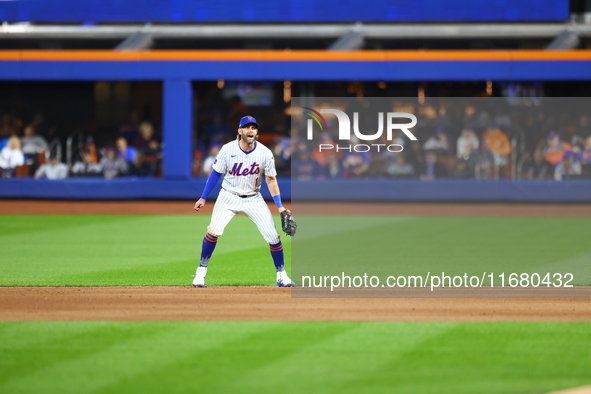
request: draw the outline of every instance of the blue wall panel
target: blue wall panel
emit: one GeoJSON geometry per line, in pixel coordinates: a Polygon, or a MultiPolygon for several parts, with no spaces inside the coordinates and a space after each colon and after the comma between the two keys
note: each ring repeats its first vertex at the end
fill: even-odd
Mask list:
{"type": "Polygon", "coordinates": [[[231,22],[348,22],[362,21],[373,22],[407,21],[411,22],[426,21],[525,21],[568,20],[569,12],[569,0],[497,0],[493,1],[473,0],[416,0],[412,1],[392,0],[388,2],[377,0],[353,1],[331,0],[284,0],[280,1],[264,0],[247,2],[236,0],[77,0],[27,0],[25,1],[0,1],[0,20],[15,21],[60,22],[231,22]]]}
{"type": "Polygon", "coordinates": [[[326,61],[11,61],[0,61],[0,80],[163,80],[167,79],[206,80],[286,80],[323,81],[332,80],[403,81],[407,80],[418,81],[455,81],[484,80],[506,81],[511,80],[591,80],[591,60],[539,61],[342,61],[338,62],[326,61]]]}
{"type": "Polygon", "coordinates": [[[509,61],[402,61],[398,62],[387,62],[387,73],[386,80],[415,81],[443,81],[498,80],[508,80],[512,79],[509,61]]]}
{"type": "Polygon", "coordinates": [[[550,80],[588,80],[590,75],[591,67],[590,62],[584,61],[514,61],[510,63],[510,75],[512,80],[550,80]]]}
{"type": "Polygon", "coordinates": [[[452,201],[556,202],[591,202],[591,181],[521,181],[506,180],[486,181],[464,180],[446,180],[426,182],[417,180],[402,180],[390,181],[369,179],[365,180],[350,179],[341,181],[328,181],[292,182],[292,199],[297,201],[452,201]]]}
{"type": "MultiPolygon", "coordinates": [[[[374,179],[358,180],[352,179],[344,180],[299,182],[279,178],[279,184],[283,198],[298,201],[482,201],[591,203],[591,180],[582,180],[557,182],[553,181],[533,181],[491,180],[485,181],[463,180],[444,180],[427,182],[416,180],[378,180],[374,179]]],[[[91,178],[87,179],[75,178],[60,181],[36,180],[29,178],[0,179],[0,198],[68,199],[178,199],[197,200],[205,185],[205,179],[189,180],[175,180],[127,178],[119,178],[107,181],[102,179],[91,178]]],[[[210,200],[215,199],[220,189],[221,181],[210,195],[210,200]]],[[[263,186],[262,195],[270,201],[270,195],[267,187],[263,186]]]]}
{"type": "Polygon", "coordinates": [[[165,80],[163,86],[163,163],[163,176],[167,179],[176,179],[189,180],[192,175],[192,126],[193,118],[192,114],[193,100],[192,85],[190,81],[184,80],[179,81],[175,80],[165,80]]]}
{"type": "Polygon", "coordinates": [[[17,61],[0,61],[0,80],[21,80],[21,63],[17,61]]]}

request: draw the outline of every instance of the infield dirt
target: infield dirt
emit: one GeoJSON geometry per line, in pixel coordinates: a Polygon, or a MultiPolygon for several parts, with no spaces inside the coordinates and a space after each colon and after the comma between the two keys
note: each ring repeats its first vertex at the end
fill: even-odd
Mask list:
{"type": "Polygon", "coordinates": [[[313,299],[291,298],[290,290],[273,287],[212,287],[200,289],[188,287],[120,287],[80,288],[0,288],[0,320],[11,321],[38,320],[99,320],[122,321],[189,321],[208,320],[273,321],[591,321],[591,303],[586,299],[426,299],[376,298],[325,298],[313,299]]]}

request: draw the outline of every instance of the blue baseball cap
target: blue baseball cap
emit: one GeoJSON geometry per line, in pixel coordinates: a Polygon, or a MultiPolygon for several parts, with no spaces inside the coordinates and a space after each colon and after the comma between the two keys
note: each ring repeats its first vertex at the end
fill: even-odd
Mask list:
{"type": "Polygon", "coordinates": [[[247,115],[247,116],[242,117],[239,123],[239,128],[243,128],[246,124],[252,123],[256,125],[256,126],[258,130],[259,126],[255,118],[251,116],[247,115]]]}

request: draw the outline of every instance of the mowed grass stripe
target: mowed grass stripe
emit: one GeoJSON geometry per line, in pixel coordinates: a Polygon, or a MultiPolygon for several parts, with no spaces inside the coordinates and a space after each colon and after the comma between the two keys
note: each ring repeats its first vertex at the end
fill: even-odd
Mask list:
{"type": "MultiPolygon", "coordinates": [[[[591,285],[591,267],[585,261],[591,261],[591,245],[586,239],[588,219],[583,218],[405,217],[380,217],[362,216],[340,217],[303,215],[298,217],[300,226],[295,238],[283,236],[287,268],[293,262],[292,272],[296,283],[302,275],[364,275],[424,275],[428,272],[444,272],[449,275],[496,273],[548,272],[555,273],[574,272],[574,284],[591,285]]],[[[84,286],[161,285],[165,286],[188,285],[198,263],[203,235],[209,222],[209,216],[16,216],[0,216],[2,256],[0,260],[0,286],[84,286]],[[15,233],[6,234],[11,227],[15,233]]],[[[262,285],[274,283],[274,269],[267,245],[250,219],[239,215],[229,225],[219,240],[211,262],[207,280],[209,285],[262,285]]],[[[276,214],[276,225],[279,230],[279,219],[276,214]]]]}
{"type": "MultiPolygon", "coordinates": [[[[0,237],[5,256],[0,262],[0,286],[79,286],[128,285],[185,285],[190,284],[199,259],[201,244],[209,219],[204,216],[195,217],[179,216],[117,216],[114,221],[104,221],[102,216],[96,216],[96,224],[86,219],[79,227],[75,224],[81,216],[50,216],[28,217],[23,216],[33,229],[30,233],[19,232],[0,237]],[[54,227],[50,229],[43,224],[50,221],[54,227]]],[[[214,258],[217,266],[213,270],[221,273],[210,284],[273,284],[275,271],[267,245],[253,223],[247,217],[239,216],[234,219],[221,239],[214,258]]],[[[9,227],[20,220],[18,216],[1,216],[2,222],[9,227]]],[[[283,239],[284,247],[289,259],[290,239],[283,239]]],[[[22,230],[23,224],[15,226],[22,230]]]]}
{"type": "Polygon", "coordinates": [[[387,323],[323,322],[171,322],[167,323],[91,322],[40,322],[18,323],[0,322],[0,391],[14,393],[36,392],[59,393],[96,391],[113,393],[198,391],[203,392],[275,392],[280,391],[298,393],[332,392],[355,393],[363,392],[430,393],[505,393],[544,392],[591,384],[591,354],[587,351],[591,345],[591,323],[531,323],[527,322],[473,323],[391,322],[387,323]],[[31,342],[25,338],[33,334],[37,339],[31,342]],[[57,334],[60,330],[73,334],[68,336],[57,334]]]}
{"type": "MultiPolygon", "coordinates": [[[[262,328],[255,323],[237,330],[222,323],[212,323],[209,331],[181,324],[149,323],[138,323],[130,325],[106,322],[92,323],[85,322],[67,323],[57,322],[54,326],[82,325],[86,333],[71,337],[66,341],[55,341],[50,338],[45,343],[29,349],[16,347],[7,351],[16,355],[17,363],[0,361],[1,368],[5,373],[0,372],[0,391],[13,393],[32,392],[77,393],[99,391],[104,392],[110,386],[123,385],[125,381],[164,370],[178,361],[193,358],[212,349],[223,349],[227,342],[237,341],[241,338],[260,333],[262,328]]],[[[144,382],[129,391],[117,389],[116,392],[154,392],[154,385],[150,382],[144,382]]],[[[273,328],[265,325],[264,330],[273,328]]],[[[158,391],[165,391],[163,386],[158,391]]]]}
{"type": "MultiPolygon", "coordinates": [[[[308,344],[283,361],[281,366],[275,365],[266,366],[244,375],[236,382],[222,382],[215,387],[220,392],[232,392],[238,390],[241,385],[254,388],[255,393],[269,390],[266,386],[266,377],[273,376],[279,381],[290,381],[295,376],[306,377],[299,380],[297,389],[301,392],[315,392],[322,391],[326,388],[336,392],[351,392],[355,382],[371,374],[382,370],[398,360],[408,351],[419,348],[424,341],[453,329],[457,323],[409,324],[388,325],[390,324],[355,323],[346,325],[349,329],[336,334],[321,342],[308,344]]],[[[359,388],[358,392],[366,392],[369,386],[359,388]]],[[[386,385],[385,389],[390,390],[390,385],[386,385]]],[[[391,373],[386,369],[385,374],[391,373]]]]}
{"type": "MultiPolygon", "coordinates": [[[[349,275],[376,275],[384,278],[390,275],[418,275],[425,276],[427,272],[451,275],[473,274],[479,277],[484,273],[506,274],[527,272],[560,273],[572,272],[576,277],[572,284],[586,285],[591,284],[591,266],[580,263],[584,260],[591,261],[591,244],[586,241],[588,220],[584,218],[553,218],[441,217],[417,217],[403,222],[383,223],[382,217],[376,220],[375,226],[359,231],[350,229],[336,234],[330,232],[331,224],[327,217],[306,218],[316,233],[326,232],[326,236],[313,238],[293,238],[293,271],[296,278],[302,275],[341,275],[342,271],[349,275]]],[[[345,217],[339,219],[355,222],[355,217],[345,217]]]]}

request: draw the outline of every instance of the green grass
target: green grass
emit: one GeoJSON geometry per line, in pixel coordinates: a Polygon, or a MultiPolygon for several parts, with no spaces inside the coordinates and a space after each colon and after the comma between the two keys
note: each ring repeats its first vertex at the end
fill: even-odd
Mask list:
{"type": "MultiPolygon", "coordinates": [[[[460,274],[467,272],[481,276],[483,272],[528,272],[575,273],[574,285],[591,285],[591,245],[588,241],[588,218],[503,218],[487,217],[308,216],[298,215],[298,233],[294,239],[283,235],[288,270],[293,259],[294,280],[303,275],[340,275],[344,270],[349,276],[366,273],[383,277],[390,275],[435,273],[460,274]]],[[[184,216],[31,216],[0,216],[0,286],[109,286],[132,285],[189,285],[197,265],[203,236],[210,219],[207,215],[184,216]]],[[[208,285],[269,285],[274,283],[274,268],[267,245],[252,223],[245,216],[238,216],[228,226],[219,241],[208,271],[208,285]]]]}
{"type": "MultiPolygon", "coordinates": [[[[199,261],[202,241],[210,218],[206,216],[86,216],[68,215],[10,216],[0,216],[0,242],[3,257],[0,261],[0,286],[68,286],[189,285],[199,261]]],[[[208,274],[208,285],[270,285],[275,283],[275,270],[267,244],[249,219],[239,215],[232,221],[219,241],[208,274]]],[[[289,258],[290,240],[282,236],[285,251],[289,258]]],[[[289,267],[290,258],[285,265],[289,267]]]]}
{"type": "Polygon", "coordinates": [[[378,393],[538,393],[591,384],[591,325],[587,323],[426,323],[226,322],[2,322],[0,329],[0,393],[53,393],[230,392],[357,393],[370,391],[378,393]]]}
{"type": "MultiPolygon", "coordinates": [[[[591,323],[498,323],[223,322],[0,322],[0,393],[62,393],[207,392],[470,393],[539,393],[591,384],[591,323]]],[[[325,272],[361,269],[390,274],[436,268],[450,272],[488,270],[579,272],[578,283],[590,284],[591,245],[587,239],[588,218],[502,218],[338,217],[298,215],[298,234],[293,241],[283,236],[288,266],[293,248],[294,271],[325,272]]],[[[196,266],[209,216],[12,216],[0,216],[0,286],[68,286],[189,285],[196,266]]],[[[247,217],[235,217],[221,237],[210,266],[207,285],[253,285],[274,283],[274,269],[267,245],[247,217]]]]}
{"type": "Polygon", "coordinates": [[[296,278],[306,275],[356,275],[368,274],[384,278],[390,275],[426,275],[428,271],[434,274],[460,275],[467,273],[481,277],[483,273],[495,273],[495,279],[501,273],[548,273],[574,273],[574,281],[570,284],[591,285],[591,245],[588,241],[588,218],[565,217],[413,217],[391,216],[300,216],[298,224],[302,230],[300,236],[293,239],[293,273],[296,278]]]}

